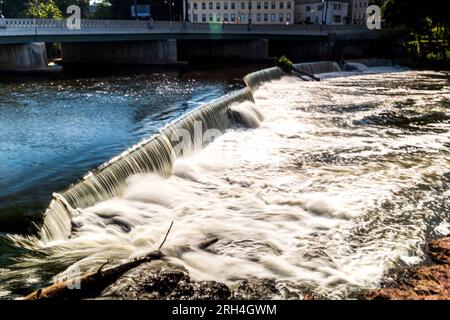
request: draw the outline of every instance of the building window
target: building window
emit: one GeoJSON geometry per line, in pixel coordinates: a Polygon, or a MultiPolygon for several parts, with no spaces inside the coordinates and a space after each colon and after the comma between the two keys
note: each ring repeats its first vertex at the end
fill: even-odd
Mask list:
{"type": "Polygon", "coordinates": [[[206,3],[204,2],[202,2],[202,10],[206,10],[206,3]]]}
{"type": "Polygon", "coordinates": [[[341,10],[342,6],[341,4],[338,4],[338,10],[341,10]]]}
{"type": "Polygon", "coordinates": [[[241,2],[241,7],[240,5],[242,11],[243,10],[245,9],[245,2],[241,2]]]}
{"type": "Polygon", "coordinates": [[[196,10],[197,10],[197,6],[198,7],[196,2],[194,3],[193,4],[193,9],[196,10]]]}
{"type": "Polygon", "coordinates": [[[318,12],[319,11],[322,11],[323,9],[323,4],[319,4],[317,7],[318,12]]]}
{"type": "Polygon", "coordinates": [[[292,14],[288,13],[287,12],[286,19],[288,22],[291,21],[291,15],[292,14]]]}
{"type": "Polygon", "coordinates": [[[257,2],[257,9],[260,10],[261,8],[261,2],[257,2]]]}
{"type": "Polygon", "coordinates": [[[306,6],[306,12],[311,12],[311,6],[306,6]]]}
{"type": "Polygon", "coordinates": [[[226,23],[228,20],[228,14],[225,13],[223,17],[225,18],[223,19],[226,23]]]}
{"type": "Polygon", "coordinates": [[[230,16],[230,20],[231,22],[235,22],[236,18],[235,14],[231,14],[230,16]]]}
{"type": "Polygon", "coordinates": [[[253,7],[252,8],[252,3],[250,0],[248,4],[248,9],[252,9],[253,7]]]}
{"type": "Polygon", "coordinates": [[[279,16],[279,22],[283,22],[284,17],[283,13],[280,13],[279,16]]]}
{"type": "Polygon", "coordinates": [[[268,20],[268,15],[266,12],[264,15],[264,21],[267,22],[268,20]]]}
{"type": "Polygon", "coordinates": [[[213,15],[211,12],[209,15],[209,22],[213,22],[213,15]]]}
{"type": "Polygon", "coordinates": [[[342,20],[340,15],[335,15],[334,17],[333,15],[334,22],[337,23],[341,23],[342,20]]]}
{"type": "Polygon", "coordinates": [[[245,14],[241,14],[240,17],[240,21],[242,22],[246,21],[245,20],[246,15],[245,14]]]}
{"type": "Polygon", "coordinates": [[[282,1],[280,1],[279,6],[280,9],[284,9],[284,2],[282,1]]]}
{"type": "Polygon", "coordinates": [[[206,22],[206,14],[202,14],[202,22],[206,22]]]}
{"type": "Polygon", "coordinates": [[[272,1],[274,2],[271,2],[271,9],[276,9],[276,2],[272,1]]]}
{"type": "Polygon", "coordinates": [[[261,22],[261,14],[258,13],[256,17],[257,22],[261,22]]]}
{"type": "Polygon", "coordinates": [[[221,18],[221,15],[220,14],[216,14],[216,21],[219,22],[220,22],[221,18]]]}
{"type": "Polygon", "coordinates": [[[220,10],[221,4],[220,6],[220,2],[216,2],[216,9],[219,10],[220,10]]]}
{"type": "Polygon", "coordinates": [[[264,2],[264,9],[268,9],[269,7],[268,2],[264,2]]]}
{"type": "Polygon", "coordinates": [[[273,14],[271,14],[271,21],[274,22],[276,21],[276,16],[273,12],[273,14]]]}
{"type": "Polygon", "coordinates": [[[198,14],[193,14],[193,22],[198,22],[198,14]]]}
{"type": "Polygon", "coordinates": [[[224,2],[223,5],[224,9],[227,10],[228,10],[228,2],[224,2]]]}
{"type": "Polygon", "coordinates": [[[337,4],[334,4],[333,6],[333,10],[337,10],[337,6],[338,8],[337,4]]]}
{"type": "Polygon", "coordinates": [[[209,7],[208,5],[210,11],[211,10],[213,9],[213,3],[211,2],[209,2],[209,7]]]}
{"type": "Polygon", "coordinates": [[[291,3],[289,0],[287,3],[287,9],[291,9],[291,3]]]}
{"type": "Polygon", "coordinates": [[[234,10],[235,10],[236,6],[235,2],[231,2],[231,9],[234,10]]]}

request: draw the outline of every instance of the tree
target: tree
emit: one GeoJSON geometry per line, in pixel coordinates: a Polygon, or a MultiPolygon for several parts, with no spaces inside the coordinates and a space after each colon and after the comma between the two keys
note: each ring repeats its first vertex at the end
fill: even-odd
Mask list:
{"type": "Polygon", "coordinates": [[[117,19],[130,19],[131,17],[131,13],[130,9],[132,4],[134,4],[134,0],[110,0],[111,6],[111,12],[114,18],[117,19]]]}
{"type": "Polygon", "coordinates": [[[80,7],[81,11],[81,14],[83,18],[88,17],[89,13],[89,0],[54,0],[56,4],[63,14],[66,14],[67,10],[68,7],[72,5],[76,5],[80,7]]]}
{"type": "Polygon", "coordinates": [[[29,0],[24,13],[23,14],[24,16],[29,18],[44,19],[62,19],[63,17],[61,10],[58,7],[53,0],[29,0]]]}
{"type": "Polygon", "coordinates": [[[3,15],[8,18],[18,18],[20,14],[24,12],[26,8],[28,1],[26,0],[3,0],[3,5],[2,7],[3,15]]]}
{"type": "Polygon", "coordinates": [[[448,58],[450,55],[449,43],[448,42],[449,34],[448,1],[438,0],[430,0],[426,1],[420,0],[387,0],[383,7],[383,16],[389,26],[404,26],[408,28],[415,41],[410,41],[407,45],[417,58],[431,60],[431,58],[448,64],[448,58]]]}
{"type": "Polygon", "coordinates": [[[103,0],[103,1],[97,4],[96,9],[93,15],[92,14],[92,18],[97,19],[112,19],[113,16],[112,15],[111,5],[108,0],[103,0]]]}

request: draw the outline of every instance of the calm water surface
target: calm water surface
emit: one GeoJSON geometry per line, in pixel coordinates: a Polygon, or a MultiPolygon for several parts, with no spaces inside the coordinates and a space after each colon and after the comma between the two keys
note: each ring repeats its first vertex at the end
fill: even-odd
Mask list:
{"type": "Polygon", "coordinates": [[[52,193],[63,189],[76,180],[86,172],[139,141],[150,136],[165,124],[173,120],[202,103],[213,99],[230,90],[229,81],[200,79],[201,74],[181,78],[174,74],[161,74],[145,75],[91,77],[75,79],[30,81],[11,83],[0,83],[0,232],[9,230],[20,231],[27,216],[37,214],[47,205],[52,193]]]}

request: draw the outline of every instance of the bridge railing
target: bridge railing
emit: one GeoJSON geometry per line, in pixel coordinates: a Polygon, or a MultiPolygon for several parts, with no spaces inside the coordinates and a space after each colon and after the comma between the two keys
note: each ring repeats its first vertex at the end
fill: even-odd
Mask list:
{"type": "MultiPolygon", "coordinates": [[[[309,30],[313,31],[328,30],[350,30],[361,29],[357,26],[353,25],[327,26],[294,24],[289,25],[281,24],[252,24],[249,29],[248,24],[225,23],[195,23],[176,21],[153,21],[131,20],[109,20],[81,19],[81,28],[94,29],[147,29],[151,28],[158,29],[172,29],[209,30],[219,27],[230,30],[248,30],[246,31],[257,30],[309,30]]],[[[67,24],[66,20],[43,19],[5,19],[7,28],[39,28],[62,29],[67,29],[67,24]]]]}
{"type": "Polygon", "coordinates": [[[290,25],[278,24],[242,24],[220,23],[195,23],[176,21],[108,20],[82,19],[79,30],[73,30],[68,28],[66,20],[39,19],[5,19],[3,22],[4,27],[0,29],[0,36],[5,35],[15,35],[19,34],[24,35],[61,34],[82,34],[85,32],[92,34],[99,33],[113,33],[117,32],[122,33],[183,33],[202,34],[206,33],[251,34],[280,34],[301,35],[305,34],[312,35],[326,35],[329,33],[349,33],[367,30],[362,27],[350,25],[336,26],[303,25],[297,24],[290,25]]]}
{"type": "MultiPolygon", "coordinates": [[[[148,29],[149,27],[169,29],[180,29],[184,26],[183,22],[165,21],[119,20],[110,20],[82,19],[80,24],[81,28],[94,29],[148,29]]],[[[42,28],[63,29],[67,29],[67,20],[41,19],[5,19],[6,24],[6,28],[42,28]]]]}

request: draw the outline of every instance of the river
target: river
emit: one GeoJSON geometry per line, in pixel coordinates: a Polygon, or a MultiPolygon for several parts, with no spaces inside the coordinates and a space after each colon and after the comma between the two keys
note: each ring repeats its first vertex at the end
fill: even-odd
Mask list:
{"type": "MultiPolygon", "coordinates": [[[[377,286],[391,267],[417,263],[424,259],[423,244],[426,238],[448,232],[450,220],[450,91],[448,74],[428,71],[407,71],[388,68],[370,70],[364,74],[339,74],[326,77],[320,82],[307,82],[287,77],[265,83],[253,92],[255,104],[247,100],[234,108],[255,108],[262,116],[249,128],[231,127],[200,151],[175,161],[170,175],[143,174],[130,177],[121,195],[82,209],[72,219],[73,233],[69,239],[53,241],[44,245],[17,236],[1,238],[0,290],[3,297],[16,297],[46,283],[55,275],[74,266],[86,270],[97,267],[108,259],[118,261],[143,254],[156,247],[173,220],[174,226],[164,247],[170,261],[184,265],[195,279],[215,280],[230,283],[238,279],[259,278],[274,278],[283,298],[295,298],[308,291],[326,298],[352,297],[365,289],[377,286]],[[208,250],[199,249],[199,243],[215,237],[219,240],[208,250]]],[[[0,196],[3,216],[11,210],[18,214],[47,205],[52,192],[62,190],[86,172],[155,132],[164,124],[230,90],[227,82],[159,74],[8,84],[0,84],[0,196]]]]}

